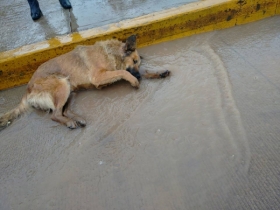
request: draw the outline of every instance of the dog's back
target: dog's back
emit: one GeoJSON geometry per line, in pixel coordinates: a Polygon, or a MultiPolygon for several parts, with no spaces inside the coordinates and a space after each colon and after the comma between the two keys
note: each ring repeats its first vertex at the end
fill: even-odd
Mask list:
{"type": "Polygon", "coordinates": [[[123,43],[117,40],[108,40],[104,41],[98,42],[91,46],[78,46],[72,51],[58,57],[52,59],[41,65],[33,75],[31,79],[28,84],[28,88],[31,88],[33,86],[35,81],[39,78],[44,78],[50,75],[58,75],[67,77],[69,79],[72,91],[77,88],[92,86],[92,81],[90,80],[96,76],[100,70],[112,71],[116,69],[122,69],[122,56],[121,48],[123,43]]]}

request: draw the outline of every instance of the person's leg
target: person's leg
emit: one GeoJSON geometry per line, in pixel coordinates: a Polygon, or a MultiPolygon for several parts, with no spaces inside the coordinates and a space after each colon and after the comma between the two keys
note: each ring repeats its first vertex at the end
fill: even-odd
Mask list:
{"type": "Polygon", "coordinates": [[[32,19],[35,20],[39,19],[42,15],[42,13],[40,9],[39,4],[37,0],[27,0],[29,4],[30,8],[31,14],[32,19]]]}
{"type": "Polygon", "coordinates": [[[59,1],[61,5],[64,9],[71,9],[72,7],[70,2],[68,1],[70,0],[59,0],[59,1]]]}

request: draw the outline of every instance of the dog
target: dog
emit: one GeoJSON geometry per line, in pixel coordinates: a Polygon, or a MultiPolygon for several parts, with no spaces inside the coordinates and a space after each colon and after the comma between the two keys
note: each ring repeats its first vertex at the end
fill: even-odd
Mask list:
{"type": "MultiPolygon", "coordinates": [[[[10,125],[12,121],[33,108],[44,110],[51,110],[51,119],[65,125],[71,129],[86,126],[86,121],[81,117],[72,112],[68,107],[76,91],[83,89],[89,89],[94,87],[98,89],[111,84],[122,79],[128,81],[133,87],[138,88],[141,77],[139,71],[139,67],[141,63],[141,58],[136,49],[136,36],[132,35],[123,42],[115,39],[97,42],[93,45],[87,46],[77,46],[74,50],[43,63],[35,72],[27,85],[27,90],[20,103],[17,107],[0,117],[0,130],[10,125]]],[[[170,71],[167,70],[161,73],[146,73],[142,75],[146,78],[164,78],[170,75],[170,71]]]]}

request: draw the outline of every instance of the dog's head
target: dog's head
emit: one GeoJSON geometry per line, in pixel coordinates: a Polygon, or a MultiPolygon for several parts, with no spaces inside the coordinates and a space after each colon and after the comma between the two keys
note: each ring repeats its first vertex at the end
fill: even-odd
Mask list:
{"type": "Polygon", "coordinates": [[[128,37],[125,44],[124,48],[124,61],[126,69],[129,72],[135,77],[139,80],[140,78],[141,80],[141,76],[139,72],[139,67],[141,63],[141,59],[136,49],[137,44],[136,43],[136,35],[131,35],[133,36],[128,37]]]}

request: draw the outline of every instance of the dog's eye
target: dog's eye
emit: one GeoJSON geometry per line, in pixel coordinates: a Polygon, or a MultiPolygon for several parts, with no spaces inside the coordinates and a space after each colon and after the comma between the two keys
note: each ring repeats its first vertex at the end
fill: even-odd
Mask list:
{"type": "Polygon", "coordinates": [[[137,60],[133,60],[134,64],[137,64],[138,61],[137,60]]]}

